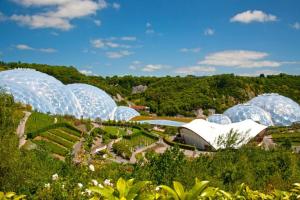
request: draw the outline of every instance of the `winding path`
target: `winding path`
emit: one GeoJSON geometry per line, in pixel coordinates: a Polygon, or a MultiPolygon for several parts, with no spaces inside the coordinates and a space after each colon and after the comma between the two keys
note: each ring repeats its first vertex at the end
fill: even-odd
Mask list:
{"type": "Polygon", "coordinates": [[[31,112],[26,111],[22,111],[26,114],[25,115],[21,120],[17,128],[17,131],[16,132],[19,138],[19,148],[21,148],[26,142],[26,136],[24,135],[25,133],[25,129],[26,123],[28,119],[31,114],[31,112]]]}

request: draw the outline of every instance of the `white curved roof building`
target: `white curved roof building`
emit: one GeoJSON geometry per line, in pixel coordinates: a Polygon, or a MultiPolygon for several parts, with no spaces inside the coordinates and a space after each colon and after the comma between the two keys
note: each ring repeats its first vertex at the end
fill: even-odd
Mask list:
{"type": "Polygon", "coordinates": [[[252,120],[247,120],[240,122],[222,125],[220,124],[212,123],[202,119],[196,119],[189,123],[181,126],[179,129],[180,134],[186,143],[194,146],[202,150],[216,150],[224,147],[220,145],[219,147],[217,143],[219,136],[226,136],[231,130],[235,131],[239,133],[241,137],[246,139],[239,145],[234,148],[238,148],[242,145],[248,143],[252,139],[258,136],[262,136],[267,126],[262,125],[257,123],[252,120]]]}
{"type": "Polygon", "coordinates": [[[75,84],[65,85],[55,78],[44,73],[42,73],[32,69],[14,69],[0,72],[0,88],[2,88],[9,93],[13,95],[15,100],[22,103],[31,105],[33,109],[43,113],[47,113],[63,115],[71,115],[77,118],[81,117],[94,119],[99,118],[103,120],[114,119],[127,121],[131,119],[131,117],[139,115],[139,113],[132,111],[132,109],[124,107],[123,106],[119,108],[111,97],[104,91],[96,87],[86,84],[75,84]],[[118,114],[115,117],[114,114],[118,114]]]}

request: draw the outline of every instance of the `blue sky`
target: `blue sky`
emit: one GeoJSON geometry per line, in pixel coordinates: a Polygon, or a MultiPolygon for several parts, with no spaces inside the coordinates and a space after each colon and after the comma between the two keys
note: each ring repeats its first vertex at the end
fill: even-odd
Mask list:
{"type": "Polygon", "coordinates": [[[178,75],[183,76],[188,74],[199,75],[206,75],[226,73],[254,76],[261,73],[268,74],[286,73],[291,74],[300,74],[300,1],[296,0],[172,0],[118,0],[114,1],[102,0],[0,0],[0,59],[6,61],[18,61],[73,66],[77,67],[82,73],[104,75],[123,75],[127,74],[151,76],[178,75]]]}

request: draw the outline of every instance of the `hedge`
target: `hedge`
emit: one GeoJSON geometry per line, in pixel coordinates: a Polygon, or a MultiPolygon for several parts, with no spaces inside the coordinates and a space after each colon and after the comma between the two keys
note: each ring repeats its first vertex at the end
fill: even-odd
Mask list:
{"type": "Polygon", "coordinates": [[[183,149],[190,150],[196,150],[196,147],[194,146],[189,145],[180,143],[177,143],[170,140],[166,137],[163,138],[163,139],[165,143],[171,146],[176,146],[176,145],[183,149]]]}

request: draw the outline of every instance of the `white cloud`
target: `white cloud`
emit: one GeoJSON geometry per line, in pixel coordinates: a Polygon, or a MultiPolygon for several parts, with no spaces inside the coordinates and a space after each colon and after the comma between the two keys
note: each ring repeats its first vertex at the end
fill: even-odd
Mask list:
{"type": "MultiPolygon", "coordinates": [[[[296,22],[292,25],[292,29],[293,28],[297,30],[300,30],[300,22],[296,22]]],[[[0,18],[1,18],[1,17],[0,16],[0,18]]]]}
{"type": "Polygon", "coordinates": [[[183,48],[179,50],[181,51],[179,52],[188,53],[189,52],[193,53],[197,53],[202,49],[198,48],[183,48]]]}
{"type": "Polygon", "coordinates": [[[125,36],[120,38],[122,39],[120,40],[127,41],[136,41],[136,37],[132,36],[125,36]]]}
{"type": "Polygon", "coordinates": [[[253,22],[267,22],[276,21],[278,20],[276,16],[271,14],[264,13],[263,11],[257,10],[252,10],[254,11],[249,10],[241,13],[239,13],[237,14],[230,19],[230,22],[236,22],[245,23],[247,24],[253,22]]]}
{"type": "Polygon", "coordinates": [[[97,74],[95,74],[90,70],[80,70],[79,72],[85,75],[90,76],[94,76],[97,74]]]}
{"type": "Polygon", "coordinates": [[[121,46],[120,45],[116,43],[112,42],[106,42],[106,46],[113,48],[117,48],[121,46]]]}
{"type": "Polygon", "coordinates": [[[58,36],[59,34],[58,33],[53,31],[54,32],[49,33],[54,36],[58,36]]]}
{"type": "Polygon", "coordinates": [[[25,6],[44,6],[59,5],[69,2],[73,1],[71,0],[12,0],[15,2],[19,4],[21,4],[25,6]]]}
{"type": "Polygon", "coordinates": [[[211,28],[208,28],[204,30],[204,35],[209,36],[210,36],[214,35],[215,31],[215,30],[211,28]]]}
{"type": "Polygon", "coordinates": [[[137,65],[141,64],[141,62],[142,61],[136,60],[131,63],[137,65]]]}
{"type": "Polygon", "coordinates": [[[189,67],[185,67],[177,68],[175,71],[175,73],[180,74],[186,74],[186,75],[190,74],[190,75],[202,73],[204,74],[209,73],[215,72],[217,70],[213,67],[201,66],[191,66],[189,67]]]}
{"type": "Polygon", "coordinates": [[[145,66],[141,69],[141,70],[145,72],[152,72],[160,70],[168,67],[167,65],[157,64],[149,64],[145,66]]]}
{"type": "Polygon", "coordinates": [[[47,53],[53,53],[57,52],[57,50],[52,48],[43,48],[39,49],[39,51],[47,53]]]}
{"type": "Polygon", "coordinates": [[[247,76],[254,77],[258,76],[262,74],[267,75],[277,75],[283,72],[279,71],[273,70],[258,70],[260,71],[256,71],[252,73],[240,73],[236,75],[243,76],[247,76]]]}
{"type": "Polygon", "coordinates": [[[101,20],[94,20],[94,22],[96,25],[97,26],[101,26],[102,23],[101,20]]]}
{"type": "Polygon", "coordinates": [[[152,24],[148,22],[146,24],[146,29],[145,33],[148,34],[154,34],[155,33],[155,29],[154,31],[152,24]]]}
{"type": "Polygon", "coordinates": [[[17,47],[16,48],[19,50],[33,50],[35,49],[25,44],[19,44],[15,46],[17,47]]]}
{"type": "Polygon", "coordinates": [[[95,48],[109,49],[110,48],[119,48],[128,49],[132,47],[131,45],[123,44],[114,41],[117,41],[115,40],[126,41],[135,41],[136,39],[135,37],[127,36],[123,37],[119,37],[121,38],[116,37],[112,37],[107,39],[102,39],[100,38],[94,39],[90,41],[91,45],[95,48]]]}
{"type": "MultiPolygon", "coordinates": [[[[14,1],[18,3],[27,6],[38,6],[45,7],[46,12],[42,12],[31,15],[21,15],[15,14],[10,17],[11,20],[16,22],[21,25],[28,26],[31,28],[53,28],[63,30],[69,30],[74,27],[71,23],[71,19],[80,18],[91,15],[95,15],[98,11],[103,9],[107,7],[107,3],[103,0],[94,1],[92,0],[17,0],[14,1]]],[[[94,22],[99,23],[100,22],[94,22]]]]}
{"type": "Polygon", "coordinates": [[[123,51],[107,52],[106,51],[106,56],[109,58],[114,59],[118,59],[123,57],[128,56],[133,54],[134,53],[126,50],[123,51]]]}
{"type": "Polygon", "coordinates": [[[90,41],[91,45],[95,48],[104,48],[105,46],[105,44],[102,39],[95,39],[90,41]]]}
{"type": "Polygon", "coordinates": [[[17,46],[16,44],[16,49],[21,50],[26,50],[37,51],[45,53],[53,53],[57,52],[57,50],[52,48],[43,48],[37,49],[25,44],[18,44],[17,46]]]}
{"type": "Polygon", "coordinates": [[[113,8],[117,10],[119,10],[121,6],[119,3],[114,2],[112,5],[113,8]]]}
{"type": "Polygon", "coordinates": [[[40,15],[31,15],[33,16],[27,15],[12,15],[10,19],[13,21],[15,21],[19,24],[21,25],[28,26],[33,29],[44,28],[53,28],[63,30],[68,30],[72,28],[74,26],[70,24],[69,20],[61,18],[52,17],[40,15]]]}
{"type": "Polygon", "coordinates": [[[281,63],[276,61],[264,60],[268,55],[267,53],[263,52],[252,51],[240,50],[226,50],[228,51],[223,51],[210,54],[206,56],[204,60],[198,62],[199,65],[221,66],[227,67],[244,68],[251,68],[270,67],[278,67],[282,64],[281,63]]]}

